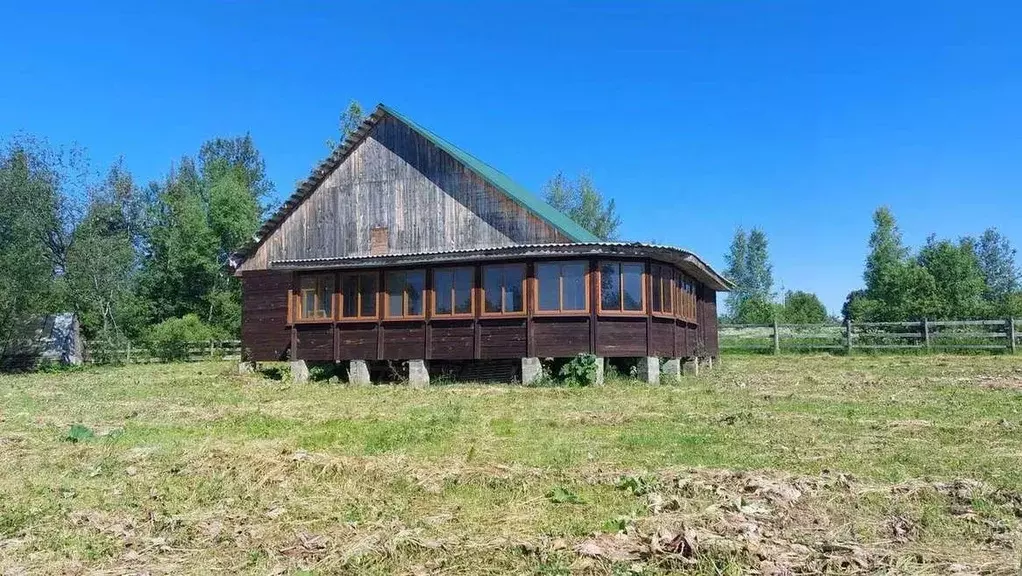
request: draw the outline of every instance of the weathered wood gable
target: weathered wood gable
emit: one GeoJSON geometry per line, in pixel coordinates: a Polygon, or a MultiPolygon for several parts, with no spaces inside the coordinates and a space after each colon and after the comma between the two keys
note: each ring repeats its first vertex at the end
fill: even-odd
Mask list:
{"type": "Polygon", "coordinates": [[[501,246],[524,243],[569,242],[565,234],[513,200],[456,159],[398,119],[386,114],[318,186],[258,247],[240,266],[239,271],[266,269],[274,260],[360,256],[383,253],[401,253],[501,246]]]}

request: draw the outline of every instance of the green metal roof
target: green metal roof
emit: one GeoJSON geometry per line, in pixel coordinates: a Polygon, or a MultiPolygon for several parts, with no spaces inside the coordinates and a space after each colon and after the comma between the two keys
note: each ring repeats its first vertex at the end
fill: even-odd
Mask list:
{"type": "Polygon", "coordinates": [[[537,216],[576,242],[599,242],[600,239],[503,173],[467,152],[461,149],[387,106],[380,103],[379,108],[407,125],[435,145],[475,172],[492,185],[503,192],[511,199],[537,216]]]}

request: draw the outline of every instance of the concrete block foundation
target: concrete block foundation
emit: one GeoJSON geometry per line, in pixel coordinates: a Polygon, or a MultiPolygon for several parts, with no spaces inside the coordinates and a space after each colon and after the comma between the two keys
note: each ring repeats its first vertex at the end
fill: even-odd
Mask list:
{"type": "Polygon", "coordinates": [[[416,388],[421,388],[428,387],[430,383],[429,373],[425,361],[420,359],[408,360],[408,381],[410,386],[416,388]]]}
{"type": "Polygon", "coordinates": [[[290,362],[290,371],[292,382],[297,383],[306,383],[309,381],[310,375],[308,368],[304,360],[299,360],[290,362]]]}
{"type": "Polygon", "coordinates": [[[531,357],[526,357],[521,359],[521,372],[522,374],[521,381],[523,385],[530,385],[542,378],[542,365],[539,358],[531,357]]]}
{"type": "Polygon", "coordinates": [[[640,380],[652,384],[660,384],[660,362],[658,357],[643,357],[639,359],[637,367],[638,373],[637,375],[640,380]]]}
{"type": "Polygon", "coordinates": [[[349,362],[348,373],[348,383],[355,386],[366,386],[371,385],[371,380],[367,362],[363,360],[353,360],[349,362]]]}
{"type": "Polygon", "coordinates": [[[690,357],[684,359],[682,364],[683,374],[687,375],[698,376],[699,372],[699,357],[690,357]]]}
{"type": "Polygon", "coordinates": [[[681,358],[672,358],[665,361],[662,366],[662,377],[670,381],[676,381],[680,380],[681,374],[681,358]]]}

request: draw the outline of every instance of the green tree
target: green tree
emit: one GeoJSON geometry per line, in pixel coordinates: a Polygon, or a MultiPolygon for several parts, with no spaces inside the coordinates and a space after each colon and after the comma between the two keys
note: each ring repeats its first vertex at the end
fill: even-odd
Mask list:
{"type": "Polygon", "coordinates": [[[546,201],[554,208],[568,216],[575,222],[602,240],[612,240],[617,238],[620,218],[617,214],[614,199],[605,199],[587,174],[581,173],[577,180],[572,181],[559,172],[544,187],[546,201]]]}
{"type": "Polygon", "coordinates": [[[752,299],[756,300],[760,303],[772,303],[774,299],[772,269],[769,259],[767,237],[761,229],[753,228],[748,234],[739,226],[734,235],[728,252],[725,256],[726,266],[724,275],[733,281],[736,287],[726,298],[726,304],[732,316],[737,319],[746,301],[752,299]]]}
{"type": "Polygon", "coordinates": [[[78,151],[54,150],[28,136],[10,140],[0,152],[0,345],[10,340],[17,322],[33,315],[54,311],[57,304],[56,278],[64,271],[68,232],[67,223],[71,213],[69,198],[78,193],[83,182],[84,164],[78,151]]]}
{"type": "Polygon", "coordinates": [[[66,255],[66,266],[63,278],[64,297],[68,305],[78,316],[87,339],[100,339],[109,343],[140,337],[142,330],[141,305],[136,294],[136,274],[138,262],[136,250],[137,208],[139,192],[126,170],[119,164],[112,168],[103,184],[91,193],[85,213],[72,232],[66,255]]]}
{"type": "Polygon", "coordinates": [[[748,289],[751,296],[767,301],[772,301],[774,297],[772,290],[773,286],[772,266],[769,260],[768,247],[768,241],[764,232],[758,228],[754,228],[749,232],[746,268],[749,285],[748,289]]]}
{"type": "Polygon", "coordinates": [[[969,239],[964,239],[956,244],[948,240],[938,240],[931,235],[917,257],[919,263],[932,278],[933,292],[927,299],[921,312],[928,317],[936,319],[961,319],[987,316],[990,311],[983,299],[986,285],[973,242],[969,239]]]}
{"type": "Polygon", "coordinates": [[[815,294],[802,291],[788,291],[785,295],[781,311],[781,317],[785,323],[798,324],[817,324],[826,322],[828,318],[826,308],[815,294]]]}
{"type": "Polygon", "coordinates": [[[733,314],[735,322],[741,324],[768,324],[774,322],[775,319],[780,319],[782,311],[778,305],[770,301],[757,296],[753,296],[742,301],[737,309],[733,314]]]}
{"type": "Polygon", "coordinates": [[[1020,272],[1015,260],[1016,252],[1008,239],[995,228],[987,228],[979,238],[976,244],[977,255],[985,286],[984,295],[987,301],[995,305],[1003,305],[1006,299],[1012,294],[1018,291],[1020,286],[1020,272]]]}
{"type": "Polygon", "coordinates": [[[366,117],[362,107],[358,101],[353,99],[345,110],[340,116],[339,123],[339,140],[327,139],[327,146],[331,151],[343,144],[346,139],[351,133],[355,132],[364,121],[366,117]]]}
{"type": "Polygon", "coordinates": [[[259,217],[263,216],[269,208],[268,204],[274,192],[274,185],[265,174],[265,163],[250,134],[241,137],[229,138],[215,138],[203,144],[199,153],[199,163],[202,171],[201,175],[204,182],[212,183],[226,177],[232,177],[245,187],[261,210],[259,217]]]}
{"type": "Polygon", "coordinates": [[[727,309],[732,316],[736,316],[741,305],[749,296],[748,288],[750,284],[746,267],[748,255],[748,240],[747,235],[743,228],[739,227],[735,232],[727,254],[725,256],[726,268],[723,274],[735,284],[735,289],[728,293],[725,301],[727,309]]]}

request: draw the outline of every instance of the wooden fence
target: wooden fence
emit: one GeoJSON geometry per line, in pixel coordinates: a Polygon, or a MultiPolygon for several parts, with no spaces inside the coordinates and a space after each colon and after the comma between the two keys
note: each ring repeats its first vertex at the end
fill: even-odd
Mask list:
{"type": "MultiPolygon", "coordinates": [[[[165,360],[147,347],[128,343],[118,346],[109,346],[99,342],[85,342],[85,362],[96,364],[114,363],[123,364],[161,362],[165,360]]],[[[241,360],[241,342],[237,340],[226,340],[222,341],[213,340],[201,342],[188,342],[187,347],[187,361],[216,360],[241,360]]]]}
{"type": "Polygon", "coordinates": [[[720,346],[723,351],[738,352],[780,353],[790,351],[842,351],[850,354],[853,350],[874,351],[895,350],[944,351],[948,352],[974,350],[1002,351],[1014,353],[1020,344],[1015,318],[1001,320],[938,321],[898,322],[849,322],[842,324],[793,325],[789,324],[753,325],[721,325],[719,331],[720,346]]]}

